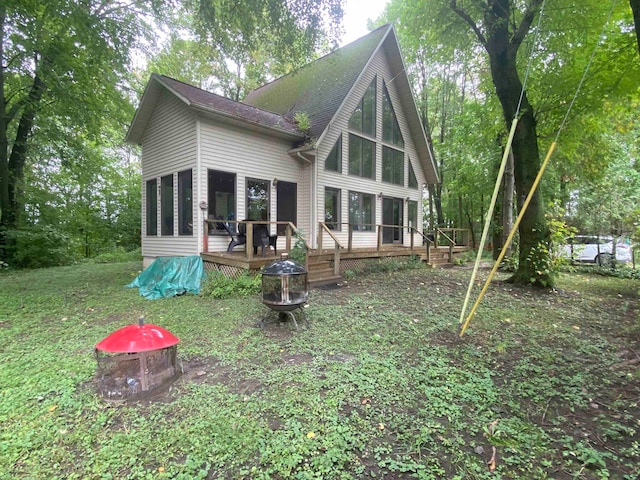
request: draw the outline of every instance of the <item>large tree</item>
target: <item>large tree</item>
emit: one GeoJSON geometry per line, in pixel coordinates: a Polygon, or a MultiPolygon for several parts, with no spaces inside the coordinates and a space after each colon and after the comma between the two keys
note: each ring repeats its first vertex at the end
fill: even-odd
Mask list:
{"type": "MultiPolygon", "coordinates": [[[[167,24],[175,31],[187,32],[191,29],[221,53],[222,62],[257,45],[269,45],[269,51],[279,59],[298,58],[300,52],[310,53],[328,38],[324,33],[326,19],[332,19],[334,28],[342,14],[342,0],[249,0],[242,2],[222,2],[207,0],[3,0],[0,4],[0,257],[7,255],[8,231],[20,228],[21,220],[33,220],[34,216],[25,216],[25,169],[39,170],[37,162],[50,157],[33,154],[35,147],[51,146],[50,152],[66,152],[68,158],[73,157],[80,165],[84,154],[98,152],[107,167],[110,161],[109,146],[121,140],[133,113],[131,85],[128,79],[134,55],[152,52],[161,40],[154,31],[167,24]],[[77,146],[76,138],[80,138],[90,146],[77,146]],[[106,138],[105,131],[120,138],[106,138]]],[[[79,182],[80,177],[71,176],[67,178],[79,182]]],[[[65,164],[59,157],[58,165],[65,164]]]]}

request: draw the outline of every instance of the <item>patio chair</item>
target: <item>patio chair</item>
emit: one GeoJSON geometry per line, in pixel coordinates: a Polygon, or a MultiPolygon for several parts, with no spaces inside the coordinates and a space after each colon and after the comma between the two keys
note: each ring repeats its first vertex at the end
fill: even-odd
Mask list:
{"type": "Polygon", "coordinates": [[[227,249],[227,253],[231,253],[233,249],[237,246],[246,244],[246,239],[245,228],[246,228],[244,224],[238,224],[238,232],[235,231],[235,224],[231,224],[224,222],[222,224],[225,230],[227,231],[231,238],[230,242],[227,249]]]}
{"type": "Polygon", "coordinates": [[[257,254],[257,248],[261,246],[261,254],[263,258],[267,248],[274,247],[274,255],[277,256],[277,235],[271,235],[269,231],[267,226],[263,224],[253,224],[253,240],[254,254],[257,254]]]}

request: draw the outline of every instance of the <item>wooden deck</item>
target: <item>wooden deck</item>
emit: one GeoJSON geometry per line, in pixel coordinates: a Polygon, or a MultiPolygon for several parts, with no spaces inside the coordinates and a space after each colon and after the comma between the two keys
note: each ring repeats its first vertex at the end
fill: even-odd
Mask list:
{"type": "MultiPolygon", "coordinates": [[[[334,250],[327,249],[319,250],[310,250],[306,264],[309,274],[309,281],[312,286],[339,281],[346,270],[357,271],[363,268],[368,261],[379,259],[406,259],[416,255],[426,262],[427,258],[426,247],[414,248],[398,245],[386,245],[380,248],[373,247],[348,250],[344,249],[334,250]]],[[[263,267],[280,258],[280,251],[276,257],[271,249],[264,258],[259,255],[249,258],[243,250],[231,253],[223,252],[213,252],[201,253],[202,258],[208,270],[218,270],[230,276],[234,276],[249,271],[257,272],[263,267]]],[[[432,246],[428,256],[428,263],[433,267],[446,265],[450,263],[450,254],[455,255],[471,249],[466,246],[440,246],[436,247],[432,246]]]]}

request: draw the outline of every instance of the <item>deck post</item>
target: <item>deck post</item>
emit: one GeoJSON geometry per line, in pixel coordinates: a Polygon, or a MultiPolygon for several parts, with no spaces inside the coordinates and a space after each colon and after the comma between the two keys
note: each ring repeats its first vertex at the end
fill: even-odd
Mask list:
{"type": "Polygon", "coordinates": [[[339,277],[340,273],[340,249],[338,244],[335,245],[334,262],[334,275],[339,277]]]}
{"type": "Polygon", "coordinates": [[[244,225],[246,225],[246,241],[245,250],[248,260],[253,260],[253,222],[248,222],[244,225]]]}
{"type": "Polygon", "coordinates": [[[203,251],[204,253],[208,253],[208,222],[205,218],[203,221],[204,225],[203,232],[203,251]]]}
{"type": "Polygon", "coordinates": [[[349,224],[348,235],[348,252],[350,252],[352,251],[353,237],[353,225],[351,224],[349,224]]]}
{"type": "Polygon", "coordinates": [[[290,224],[287,224],[286,227],[286,240],[285,249],[287,252],[291,251],[291,237],[292,235],[291,228],[290,224]]]}
{"type": "Polygon", "coordinates": [[[381,250],[382,240],[382,235],[383,229],[382,225],[376,225],[377,231],[377,250],[378,252],[381,250]]]}
{"type": "Polygon", "coordinates": [[[426,242],[426,260],[427,264],[429,264],[431,263],[430,254],[430,245],[431,243],[428,239],[426,242]]]}
{"type": "Polygon", "coordinates": [[[322,251],[323,238],[323,229],[321,224],[318,229],[317,245],[317,249],[320,251],[322,251]]]}

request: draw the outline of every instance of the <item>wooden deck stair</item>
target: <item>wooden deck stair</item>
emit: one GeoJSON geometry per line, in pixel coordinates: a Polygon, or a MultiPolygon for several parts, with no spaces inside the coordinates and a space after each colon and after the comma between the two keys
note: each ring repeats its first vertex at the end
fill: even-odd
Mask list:
{"type": "Polygon", "coordinates": [[[310,287],[315,287],[340,282],[344,278],[340,275],[335,275],[333,264],[333,254],[316,252],[312,252],[309,254],[308,267],[308,280],[310,287]]]}

